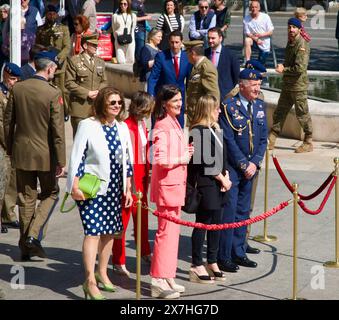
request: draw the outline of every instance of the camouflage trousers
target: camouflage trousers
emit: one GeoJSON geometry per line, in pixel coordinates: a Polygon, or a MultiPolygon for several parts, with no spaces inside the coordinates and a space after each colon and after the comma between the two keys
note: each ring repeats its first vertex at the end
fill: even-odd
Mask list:
{"type": "Polygon", "coordinates": [[[273,115],[273,120],[272,131],[277,135],[279,135],[282,129],[285,122],[287,116],[293,105],[295,106],[295,110],[297,119],[300,125],[303,129],[306,137],[312,137],[313,130],[311,117],[309,111],[307,99],[307,91],[292,91],[282,90],[280,96],[277,107],[273,115]]]}

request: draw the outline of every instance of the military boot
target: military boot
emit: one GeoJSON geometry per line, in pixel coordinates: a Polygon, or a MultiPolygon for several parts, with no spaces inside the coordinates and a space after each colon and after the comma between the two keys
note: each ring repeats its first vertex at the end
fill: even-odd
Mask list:
{"type": "Polygon", "coordinates": [[[273,131],[271,131],[268,138],[269,140],[268,146],[269,150],[273,150],[276,142],[277,136],[273,131]]]}
{"type": "Polygon", "coordinates": [[[303,144],[296,149],[295,152],[295,153],[299,153],[312,152],[313,150],[312,138],[310,137],[305,137],[303,144]]]}

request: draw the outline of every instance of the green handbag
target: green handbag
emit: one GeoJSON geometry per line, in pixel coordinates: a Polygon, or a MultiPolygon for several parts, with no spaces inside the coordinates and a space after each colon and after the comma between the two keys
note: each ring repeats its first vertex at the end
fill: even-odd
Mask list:
{"type": "MultiPolygon", "coordinates": [[[[95,175],[88,173],[86,173],[80,178],[79,183],[79,188],[83,193],[86,199],[92,199],[96,197],[102,181],[106,181],[105,180],[100,179],[95,175]]],[[[62,213],[66,213],[74,209],[76,205],[76,203],[70,208],[69,209],[65,209],[65,203],[69,195],[70,194],[66,192],[61,205],[60,210],[62,213]]]]}

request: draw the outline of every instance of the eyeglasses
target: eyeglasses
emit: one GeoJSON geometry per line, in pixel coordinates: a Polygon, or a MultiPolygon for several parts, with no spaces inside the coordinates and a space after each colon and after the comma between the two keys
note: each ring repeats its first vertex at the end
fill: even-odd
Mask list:
{"type": "Polygon", "coordinates": [[[123,100],[119,100],[115,101],[117,100],[111,100],[113,101],[109,101],[108,104],[113,106],[116,105],[121,106],[123,102],[121,101],[123,100]]]}
{"type": "Polygon", "coordinates": [[[206,6],[201,6],[198,8],[203,9],[208,9],[210,7],[206,6]]]}

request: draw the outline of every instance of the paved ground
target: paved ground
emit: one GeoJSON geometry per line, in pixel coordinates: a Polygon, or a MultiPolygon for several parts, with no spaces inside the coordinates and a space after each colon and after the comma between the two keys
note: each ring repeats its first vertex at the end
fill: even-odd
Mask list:
{"type": "MultiPolygon", "coordinates": [[[[42,242],[49,258],[44,260],[37,258],[35,262],[20,262],[17,244],[18,230],[10,230],[7,235],[0,235],[0,285],[9,300],[47,300],[84,299],[81,287],[84,277],[82,265],[81,248],[83,235],[81,223],[76,210],[64,215],[59,212],[59,203],[50,221],[47,238],[42,242]],[[18,288],[19,279],[23,280],[24,287],[18,288]]],[[[181,233],[177,277],[179,283],[185,285],[186,292],[181,299],[208,300],[274,300],[290,297],[292,293],[292,207],[290,206],[269,220],[269,233],[277,236],[279,241],[265,244],[250,241],[251,245],[262,249],[261,254],[250,257],[259,263],[256,269],[241,268],[237,274],[227,274],[227,280],[224,284],[204,285],[196,284],[188,282],[188,272],[191,260],[191,246],[190,237],[192,230],[182,226],[181,233]]],[[[315,216],[310,216],[300,212],[299,217],[298,296],[310,299],[323,299],[338,300],[339,269],[322,269],[322,263],[335,258],[334,239],[334,196],[332,195],[322,214],[315,216]]],[[[289,179],[300,183],[301,194],[309,194],[319,186],[333,169],[333,158],[339,155],[338,144],[317,142],[313,153],[305,154],[294,154],[293,151],[298,142],[294,140],[278,139],[276,153],[289,179]]],[[[118,292],[106,295],[111,299],[135,299],[135,277],[136,267],[135,248],[130,225],[127,231],[127,266],[131,273],[131,278],[117,276],[110,270],[109,276],[118,287],[118,292]]],[[[270,162],[269,177],[270,186],[269,197],[269,208],[291,197],[270,162]]],[[[148,266],[142,264],[142,299],[149,300],[150,296],[148,266]]],[[[255,216],[263,212],[264,179],[261,174],[255,209],[255,216]]],[[[150,238],[153,242],[156,230],[156,218],[150,214],[150,238]]],[[[262,234],[263,222],[252,226],[252,235],[262,234]]],[[[321,196],[308,204],[311,209],[317,208],[321,200],[321,196]]],[[[68,148],[71,143],[70,127],[67,123],[68,148]]],[[[183,213],[183,219],[192,220],[194,216],[183,213]]],[[[65,184],[65,179],[60,179],[60,186],[63,191],[65,184]]]]}

